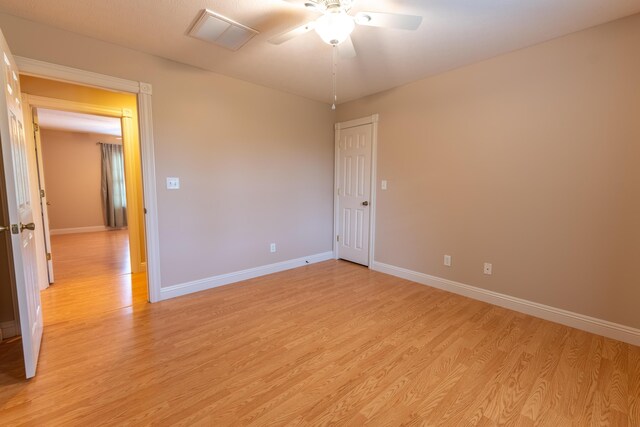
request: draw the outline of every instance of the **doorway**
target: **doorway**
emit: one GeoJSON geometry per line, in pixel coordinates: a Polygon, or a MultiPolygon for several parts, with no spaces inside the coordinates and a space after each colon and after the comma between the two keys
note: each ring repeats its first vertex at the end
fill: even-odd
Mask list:
{"type": "Polygon", "coordinates": [[[35,145],[38,176],[38,188],[43,213],[36,242],[40,245],[37,258],[45,324],[84,318],[147,301],[147,292],[144,211],[135,95],[123,94],[28,76],[20,76],[25,112],[26,133],[35,145]]]}
{"type": "MultiPolygon", "coordinates": [[[[3,335],[5,331],[14,331],[22,337],[17,341],[21,344],[26,377],[30,378],[35,375],[43,329],[41,297],[39,286],[39,272],[35,265],[38,259],[35,249],[35,221],[39,216],[40,207],[36,172],[35,149],[29,141],[33,132],[29,105],[21,95],[19,75],[44,77],[40,81],[47,81],[45,89],[61,95],[43,94],[52,98],[79,97],[87,96],[95,88],[105,88],[104,92],[117,95],[128,94],[134,96],[136,106],[140,111],[139,127],[122,127],[139,132],[139,156],[133,164],[144,165],[145,172],[143,181],[146,207],[140,204],[140,214],[149,233],[144,235],[149,253],[147,290],[150,303],[160,301],[160,275],[157,208],[153,135],[152,126],[152,86],[147,83],[123,79],[12,55],[4,38],[0,32],[0,49],[3,53],[0,92],[3,98],[0,107],[6,114],[0,114],[0,131],[2,138],[2,161],[7,213],[10,224],[2,226],[2,233],[10,238],[10,285],[15,313],[1,313],[3,317],[12,314],[13,319],[0,324],[3,335]],[[74,88],[69,91],[49,86],[51,82],[68,85],[62,82],[78,82],[67,84],[74,88]],[[31,132],[26,132],[25,125],[29,126],[31,132]],[[8,327],[6,322],[11,322],[12,326],[8,327]]],[[[130,117],[123,108],[121,118],[130,117]]],[[[85,99],[77,102],[92,102],[85,99]]]]}

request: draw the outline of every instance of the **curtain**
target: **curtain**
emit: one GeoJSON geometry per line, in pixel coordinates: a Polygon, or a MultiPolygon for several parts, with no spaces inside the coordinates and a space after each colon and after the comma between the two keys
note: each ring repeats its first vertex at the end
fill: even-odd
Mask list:
{"type": "Polygon", "coordinates": [[[107,227],[114,228],[122,228],[127,226],[126,197],[123,154],[122,146],[115,144],[100,143],[101,147],[102,179],[102,197],[105,222],[107,227]]]}

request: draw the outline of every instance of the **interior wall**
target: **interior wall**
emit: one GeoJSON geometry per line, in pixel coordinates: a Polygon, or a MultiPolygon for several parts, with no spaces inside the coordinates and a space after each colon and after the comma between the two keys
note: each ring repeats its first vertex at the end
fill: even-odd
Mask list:
{"type": "Polygon", "coordinates": [[[325,252],[332,250],[333,113],[327,105],[103,42],[61,30],[2,14],[0,25],[14,54],[128,79],[147,82],[153,85],[153,125],[158,196],[158,210],[162,287],[325,252]],[[166,190],[166,177],[180,177],[181,190],[166,190]],[[277,243],[278,252],[270,254],[268,245],[277,243]]]}
{"type": "Polygon", "coordinates": [[[110,135],[59,130],[41,128],[42,157],[43,161],[45,183],[49,205],[48,210],[50,231],[65,229],[101,226],[105,225],[102,206],[101,183],[101,150],[97,142],[114,143],[121,143],[116,138],[110,135]]]}
{"type": "Polygon", "coordinates": [[[339,106],[338,122],[379,113],[378,186],[382,178],[388,180],[388,191],[378,191],[375,259],[377,261],[638,328],[640,324],[637,305],[640,300],[640,115],[640,15],[636,15],[339,106]],[[493,263],[493,275],[483,275],[483,262],[493,263]],[[444,254],[453,255],[452,267],[443,266],[444,254]]]}

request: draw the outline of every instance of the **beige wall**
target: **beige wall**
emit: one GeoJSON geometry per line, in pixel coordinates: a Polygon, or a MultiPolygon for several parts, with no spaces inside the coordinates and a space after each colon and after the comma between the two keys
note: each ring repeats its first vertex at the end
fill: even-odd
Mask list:
{"type": "Polygon", "coordinates": [[[116,46],[5,15],[0,15],[0,26],[15,54],[124,78],[148,82],[153,85],[153,110],[162,285],[166,286],[332,250],[333,114],[327,105],[116,46]],[[181,177],[181,190],[166,191],[165,179],[169,176],[181,177]],[[271,242],[278,243],[278,252],[272,255],[268,249],[271,242]]]}
{"type": "Polygon", "coordinates": [[[339,122],[379,112],[378,178],[388,180],[388,191],[378,191],[375,260],[626,325],[640,327],[640,83],[640,14],[404,86],[338,107],[339,122]],[[482,275],[484,261],[493,263],[493,276],[482,275]],[[453,255],[453,267],[443,267],[443,254],[453,255]]]}
{"type": "Polygon", "coordinates": [[[41,128],[42,155],[47,198],[50,204],[48,209],[50,230],[99,226],[104,226],[104,217],[102,209],[101,182],[101,159],[100,148],[97,142],[118,143],[112,136],[89,133],[74,132],[41,128]]]}

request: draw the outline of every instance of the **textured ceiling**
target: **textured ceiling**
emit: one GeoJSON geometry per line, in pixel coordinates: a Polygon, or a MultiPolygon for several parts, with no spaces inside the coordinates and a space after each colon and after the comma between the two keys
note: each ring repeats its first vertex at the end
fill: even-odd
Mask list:
{"type": "MultiPolygon", "coordinates": [[[[81,0],[0,0],[0,11],[241,79],[329,103],[331,99],[331,47],[323,43],[313,31],[281,45],[269,44],[268,39],[317,17],[317,13],[280,0],[81,0]],[[207,8],[261,32],[239,51],[235,52],[186,36],[199,11],[207,8]]],[[[340,102],[358,98],[442,72],[619,18],[640,12],[640,0],[355,0],[353,13],[363,10],[421,15],[425,19],[417,32],[358,26],[352,36],[358,55],[352,59],[340,59],[338,67],[338,97],[340,102]]]]}

